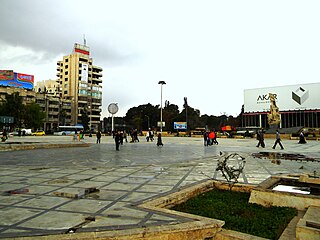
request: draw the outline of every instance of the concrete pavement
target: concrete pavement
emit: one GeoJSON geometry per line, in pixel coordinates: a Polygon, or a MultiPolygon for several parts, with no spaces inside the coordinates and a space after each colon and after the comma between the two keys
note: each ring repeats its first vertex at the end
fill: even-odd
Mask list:
{"type": "MultiPolygon", "coordinates": [[[[119,152],[115,150],[115,146],[112,137],[102,137],[101,144],[95,144],[95,138],[86,137],[83,141],[92,145],[81,148],[62,148],[8,151],[0,151],[0,238],[57,234],[74,232],[122,230],[171,225],[192,220],[174,215],[155,212],[137,207],[139,203],[166,194],[211,177],[224,180],[220,172],[215,171],[220,152],[236,152],[247,158],[245,170],[240,179],[240,183],[258,184],[272,175],[282,173],[320,173],[320,141],[310,141],[304,145],[297,144],[296,140],[283,140],[284,150],[272,149],[274,139],[266,139],[266,148],[256,148],[256,139],[218,139],[219,145],[204,147],[201,138],[181,138],[173,137],[163,138],[164,147],[157,147],[155,142],[146,142],[144,138],[140,138],[140,143],[124,143],[119,152]]],[[[43,137],[29,137],[10,139],[17,142],[22,141],[26,144],[33,142],[52,144],[74,144],[71,137],[47,136],[43,137]]]]}

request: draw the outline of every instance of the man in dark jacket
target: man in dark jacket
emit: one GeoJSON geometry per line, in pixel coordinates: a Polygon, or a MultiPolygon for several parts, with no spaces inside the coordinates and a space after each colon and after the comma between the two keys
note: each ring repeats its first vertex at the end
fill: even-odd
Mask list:
{"type": "Polygon", "coordinates": [[[257,140],[259,141],[256,147],[259,147],[261,144],[262,149],[263,148],[265,147],[264,138],[264,134],[263,129],[260,129],[257,133],[257,140]]]}
{"type": "Polygon", "coordinates": [[[101,137],[101,133],[99,130],[96,135],[97,139],[96,143],[98,144],[99,143],[100,144],[101,137]]]}
{"type": "Polygon", "coordinates": [[[119,151],[120,141],[121,135],[120,137],[120,133],[121,132],[117,131],[114,138],[115,139],[116,149],[118,151],[119,151]]]}

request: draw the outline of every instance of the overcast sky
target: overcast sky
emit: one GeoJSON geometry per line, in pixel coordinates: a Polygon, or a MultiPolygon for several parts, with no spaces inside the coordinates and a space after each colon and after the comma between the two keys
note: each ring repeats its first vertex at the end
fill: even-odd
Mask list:
{"type": "Polygon", "coordinates": [[[164,80],[167,84],[163,86],[163,100],[178,105],[181,112],[184,97],[187,97],[189,106],[200,110],[200,114],[217,115],[225,114],[235,116],[239,114],[243,103],[243,89],[319,82],[320,72],[320,1],[270,0],[266,1],[250,0],[222,0],[218,1],[210,0],[100,0],[0,0],[0,68],[35,75],[35,82],[48,79],[56,79],[56,62],[72,52],[74,43],[83,43],[84,33],[94,65],[103,67],[103,109],[102,116],[109,116],[107,108],[110,103],[118,103],[120,111],[116,116],[124,116],[129,108],[148,103],[155,105],[160,104],[160,94],[161,86],[157,83],[164,80]]]}

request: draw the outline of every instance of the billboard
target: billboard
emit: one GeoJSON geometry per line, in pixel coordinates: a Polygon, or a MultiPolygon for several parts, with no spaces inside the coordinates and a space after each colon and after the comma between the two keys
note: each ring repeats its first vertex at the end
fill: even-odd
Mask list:
{"type": "Polygon", "coordinates": [[[269,93],[276,94],[276,104],[280,111],[307,110],[320,109],[320,83],[312,83],[310,84],[291,85],[285,86],[264,88],[254,89],[250,89],[244,90],[244,112],[266,112],[270,111],[270,106],[269,93]]]}
{"type": "Polygon", "coordinates": [[[82,63],[81,74],[81,80],[87,82],[88,82],[88,68],[89,68],[88,64],[86,64],[82,63]]]}
{"type": "Polygon", "coordinates": [[[182,129],[187,129],[187,122],[174,122],[174,129],[179,129],[177,130],[182,129]]]}
{"type": "Polygon", "coordinates": [[[0,70],[0,86],[7,86],[12,87],[29,89],[33,89],[34,83],[34,76],[20,73],[16,73],[11,70],[0,70]]]}
{"type": "Polygon", "coordinates": [[[6,81],[13,80],[14,78],[14,74],[13,70],[0,70],[0,81],[6,81]]]}

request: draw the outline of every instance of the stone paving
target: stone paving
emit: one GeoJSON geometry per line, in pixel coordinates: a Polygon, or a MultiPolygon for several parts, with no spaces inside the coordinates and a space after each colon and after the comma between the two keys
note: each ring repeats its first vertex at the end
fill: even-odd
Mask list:
{"type": "MultiPolygon", "coordinates": [[[[286,150],[272,149],[274,139],[266,139],[266,148],[256,148],[256,139],[218,139],[219,145],[204,147],[201,138],[163,138],[164,147],[157,147],[154,142],[147,142],[142,137],[139,143],[125,143],[120,147],[120,151],[116,151],[112,137],[103,137],[101,144],[95,144],[95,138],[86,137],[83,141],[92,144],[88,147],[76,148],[42,149],[11,151],[0,151],[0,238],[57,234],[62,233],[93,231],[120,230],[167,225],[173,225],[178,223],[191,221],[190,219],[178,217],[174,215],[155,212],[137,207],[139,203],[180,189],[186,186],[209,178],[224,179],[220,172],[215,171],[220,152],[236,152],[247,158],[245,170],[240,179],[240,183],[258,184],[273,174],[286,173],[320,173],[320,141],[310,141],[304,145],[297,144],[296,140],[284,140],[283,144],[286,150]],[[253,157],[252,154],[260,153],[279,159],[284,153],[297,154],[302,154],[314,161],[296,160],[282,160],[276,162],[271,159],[253,157]]],[[[8,141],[15,142],[23,141],[25,145],[29,142],[54,143],[71,143],[71,137],[45,136],[47,137],[37,137],[13,138],[8,141]]]]}

